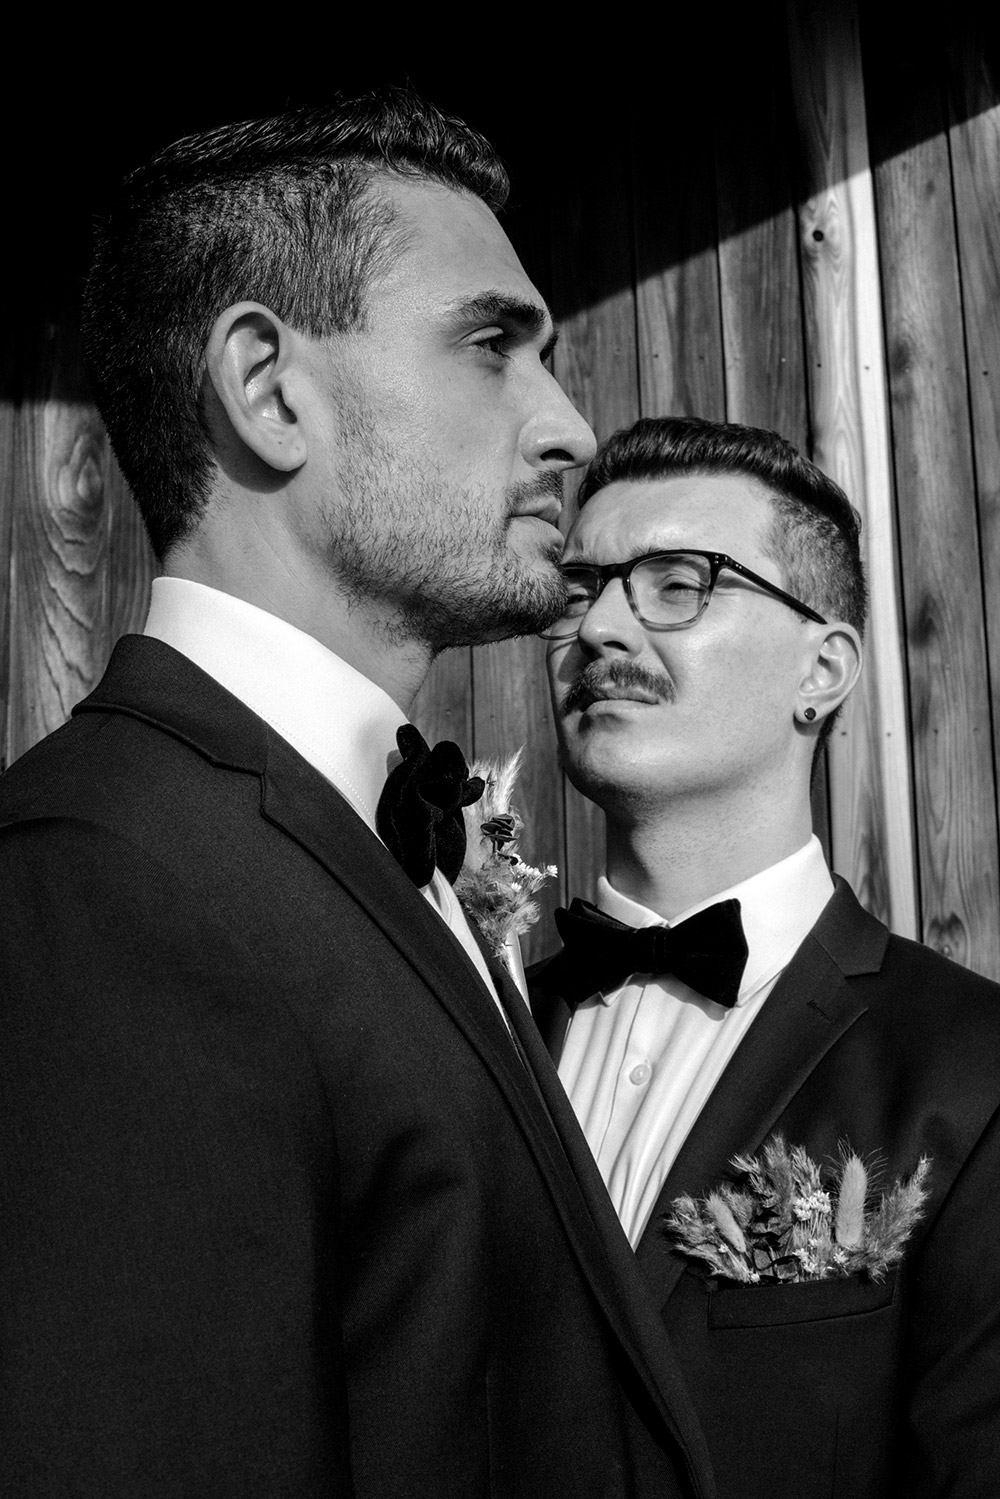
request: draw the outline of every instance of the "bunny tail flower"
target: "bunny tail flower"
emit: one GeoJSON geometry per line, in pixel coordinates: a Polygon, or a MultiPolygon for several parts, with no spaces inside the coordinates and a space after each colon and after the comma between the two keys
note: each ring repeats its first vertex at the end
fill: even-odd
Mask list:
{"type": "Polygon", "coordinates": [[[878,1282],[890,1266],[898,1262],[923,1213],[931,1161],[922,1156],[910,1178],[900,1180],[869,1208],[870,1180],[861,1158],[844,1147],[839,1167],[826,1177],[801,1146],[789,1147],[779,1134],[766,1141],[758,1157],[736,1156],[731,1163],[736,1182],[725,1182],[703,1199],[677,1198],[662,1224],[679,1253],[702,1262],[717,1277],[744,1283],[810,1281],[856,1275],[878,1282]]]}

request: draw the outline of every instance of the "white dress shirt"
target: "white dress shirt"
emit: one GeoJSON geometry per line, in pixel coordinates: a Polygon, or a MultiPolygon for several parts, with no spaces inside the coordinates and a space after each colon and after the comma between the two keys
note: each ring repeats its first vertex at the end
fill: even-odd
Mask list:
{"type": "MultiPolygon", "coordinates": [[[[671,1165],[731,1057],[759,1012],[780,974],[815,923],[834,891],[819,841],[813,836],[802,849],[771,867],[679,914],[669,925],[676,925],[707,906],[731,897],[738,898],[749,954],[736,1004],[731,1010],[703,997],[672,976],[634,974],[623,986],[586,999],[573,1013],[558,1070],[632,1245],[637,1245],[671,1165]]],[[[634,928],[664,924],[663,917],[621,895],[601,876],[596,903],[604,913],[634,928]]]]}
{"type": "MultiPolygon", "coordinates": [[[[144,632],[181,652],[267,723],[340,792],[374,834],[376,809],[388,770],[400,761],[395,733],[407,718],[387,693],[314,638],[277,616],[236,597],[191,580],[163,576],[153,581],[151,604],[144,632]]],[[[438,869],[422,893],[465,950],[502,1011],[491,976],[452,887],[438,869]]]]}

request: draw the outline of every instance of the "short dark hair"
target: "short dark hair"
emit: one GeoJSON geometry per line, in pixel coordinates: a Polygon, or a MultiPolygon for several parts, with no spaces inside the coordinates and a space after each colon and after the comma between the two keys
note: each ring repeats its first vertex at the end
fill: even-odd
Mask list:
{"type": "Polygon", "coordinates": [[[212,323],[226,307],[246,299],[261,302],[296,330],[319,338],[364,327],[369,283],[405,246],[390,202],[370,189],[377,175],[394,174],[428,180],[474,195],[497,212],[507,199],[508,176],[490,144],[470,127],[404,88],[392,87],[328,106],[292,110],[271,118],[225,126],[175,142],[129,176],[96,233],[96,252],[84,299],[84,344],[111,441],[159,556],[194,524],[210,494],[213,459],[202,407],[203,358],[212,323]]]}
{"type": "MultiPolygon", "coordinates": [[[[773,431],[693,417],[642,418],[630,428],[618,431],[601,444],[586,473],[578,495],[580,505],[613,482],[664,479],[687,473],[742,475],[757,481],[766,491],[772,507],[772,522],[763,541],[766,550],[783,569],[785,589],[829,619],[849,622],[864,637],[867,615],[867,589],[860,549],[861,518],[843,490],[781,435],[773,431]]],[[[828,738],[837,713],[825,718],[818,743],[828,738]]]]}
{"type": "Polygon", "coordinates": [[[785,588],[829,618],[849,622],[863,637],[867,614],[867,591],[860,549],[861,518],[843,490],[777,432],[692,417],[642,418],[630,428],[620,430],[601,444],[585,475],[577,498],[580,505],[613,482],[663,479],[689,473],[746,475],[767,490],[775,514],[763,544],[784,570],[785,588]]]}

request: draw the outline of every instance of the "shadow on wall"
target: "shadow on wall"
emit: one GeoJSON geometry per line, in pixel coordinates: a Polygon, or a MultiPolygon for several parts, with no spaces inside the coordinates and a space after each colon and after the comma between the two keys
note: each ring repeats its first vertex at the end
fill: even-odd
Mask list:
{"type": "MultiPolygon", "coordinates": [[[[466,119],[493,140],[510,167],[514,188],[505,223],[534,279],[550,295],[550,219],[566,201],[584,205],[584,233],[599,238],[606,227],[597,212],[588,222],[585,205],[602,178],[614,173],[632,205],[653,202],[662,221],[650,264],[648,235],[608,255],[587,256],[594,269],[584,283],[559,282],[556,310],[565,318],[599,295],[612,295],[635,275],[641,279],[769,218],[797,201],[794,121],[789,63],[789,17],[799,0],[751,6],[663,7],[655,24],[624,38],[595,33],[591,43],[507,21],[480,36],[464,27],[459,38],[461,63],[444,65],[439,37],[385,39],[373,21],[368,47],[353,36],[348,50],[331,20],[315,21],[298,35],[292,63],[262,55],[260,39],[163,35],[151,46],[87,37],[46,37],[41,81],[29,111],[17,104],[4,130],[13,152],[22,264],[10,309],[21,336],[0,362],[0,394],[23,400],[38,391],[71,399],[86,396],[72,340],[93,222],[123,174],[158,148],[186,133],[390,82],[405,82],[466,119]],[[72,342],[67,356],[40,370],[38,346],[46,323],[72,342]]],[[[862,2],[861,39],[873,164],[988,108],[1000,98],[1000,43],[985,37],[985,23],[942,3],[937,27],[894,26],[890,9],[862,2]]],[[[828,0],[819,10],[834,32],[838,0],[828,0]]]]}

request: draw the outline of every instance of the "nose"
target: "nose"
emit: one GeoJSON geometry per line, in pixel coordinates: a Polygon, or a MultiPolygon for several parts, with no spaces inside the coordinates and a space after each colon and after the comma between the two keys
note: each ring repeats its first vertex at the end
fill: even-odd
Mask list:
{"type": "Polygon", "coordinates": [[[645,630],[631,609],[622,578],[611,578],[582,619],[577,635],[577,641],[586,654],[593,657],[618,653],[636,655],[642,650],[646,642],[645,630]]]}
{"type": "Polygon", "coordinates": [[[525,459],[533,468],[562,470],[581,466],[590,462],[596,450],[596,441],[593,431],[545,366],[539,366],[539,383],[533,394],[532,413],[522,433],[522,452],[525,459]]]}

